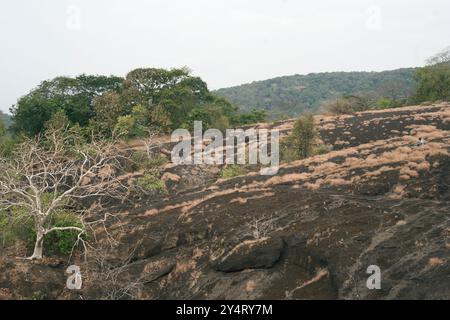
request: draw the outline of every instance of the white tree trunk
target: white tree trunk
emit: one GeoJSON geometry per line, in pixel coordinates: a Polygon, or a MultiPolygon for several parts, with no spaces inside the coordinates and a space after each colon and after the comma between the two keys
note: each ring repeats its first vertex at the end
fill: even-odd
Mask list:
{"type": "Polygon", "coordinates": [[[42,259],[43,255],[43,248],[44,232],[41,230],[36,233],[36,240],[33,254],[32,255],[30,258],[32,260],[42,259]]]}

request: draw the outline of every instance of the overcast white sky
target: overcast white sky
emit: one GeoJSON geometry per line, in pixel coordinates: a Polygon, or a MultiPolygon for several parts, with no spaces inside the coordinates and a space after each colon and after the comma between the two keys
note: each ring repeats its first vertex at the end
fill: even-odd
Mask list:
{"type": "Polygon", "coordinates": [[[16,0],[1,2],[0,6],[0,93],[0,109],[6,111],[19,98],[42,81],[59,75],[98,74],[124,75],[135,67],[173,67],[188,66],[214,89],[285,75],[327,71],[382,70],[422,65],[427,57],[450,45],[450,0],[340,0],[313,0],[309,1],[291,0],[16,0]]]}

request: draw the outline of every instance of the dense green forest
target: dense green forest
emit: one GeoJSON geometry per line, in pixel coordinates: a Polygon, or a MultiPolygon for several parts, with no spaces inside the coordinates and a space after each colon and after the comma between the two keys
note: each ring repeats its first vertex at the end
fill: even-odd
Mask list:
{"type": "Polygon", "coordinates": [[[44,81],[24,96],[10,109],[12,116],[11,132],[18,134],[35,135],[44,131],[47,123],[54,117],[65,118],[72,126],[77,126],[86,133],[94,132],[106,137],[119,133],[121,136],[132,137],[147,135],[149,129],[167,133],[177,128],[192,128],[194,120],[203,120],[203,128],[213,127],[220,129],[263,121],[266,113],[253,110],[247,114],[241,112],[224,98],[212,94],[208,89],[207,85],[201,78],[192,76],[187,68],[171,69],[141,68],[130,71],[125,78],[113,76],[91,75],[81,75],[77,77],[59,77],[44,81]]]}
{"type": "Polygon", "coordinates": [[[414,77],[417,68],[406,68],[389,71],[377,72],[343,72],[313,73],[306,75],[285,76],[262,81],[258,81],[230,88],[219,89],[214,93],[227,99],[244,111],[256,108],[267,110],[272,119],[284,116],[294,116],[306,112],[316,112],[325,101],[345,95],[363,95],[371,99],[388,98],[394,100],[402,100],[414,93],[416,85],[414,77]]]}

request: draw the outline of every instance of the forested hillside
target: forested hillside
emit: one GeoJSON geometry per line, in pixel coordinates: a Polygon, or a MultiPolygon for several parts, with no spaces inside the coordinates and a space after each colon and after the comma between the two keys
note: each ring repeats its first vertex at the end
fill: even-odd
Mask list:
{"type": "Polygon", "coordinates": [[[219,89],[214,93],[226,98],[243,110],[249,110],[254,107],[268,110],[271,117],[294,116],[306,112],[313,112],[318,110],[324,101],[344,95],[355,94],[366,95],[374,99],[385,97],[397,100],[411,95],[415,88],[414,74],[417,68],[407,68],[389,71],[377,72],[345,72],[313,73],[306,75],[285,76],[262,81],[258,81],[234,87],[219,89]]]}

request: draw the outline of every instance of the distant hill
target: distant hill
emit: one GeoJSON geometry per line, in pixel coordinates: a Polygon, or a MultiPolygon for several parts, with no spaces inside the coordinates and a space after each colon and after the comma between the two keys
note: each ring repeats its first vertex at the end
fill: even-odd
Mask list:
{"type": "Polygon", "coordinates": [[[2,121],[8,129],[11,124],[11,116],[2,112],[1,110],[0,113],[0,121],[2,121]]]}
{"type": "Polygon", "coordinates": [[[373,98],[388,97],[397,99],[406,97],[414,91],[415,83],[413,78],[416,68],[404,68],[390,71],[376,72],[343,72],[313,73],[306,75],[296,75],[279,77],[267,80],[254,82],[238,86],[216,90],[215,93],[228,99],[242,110],[247,111],[254,107],[267,110],[272,119],[283,116],[294,116],[306,112],[316,112],[324,101],[346,94],[364,94],[373,98]]]}

